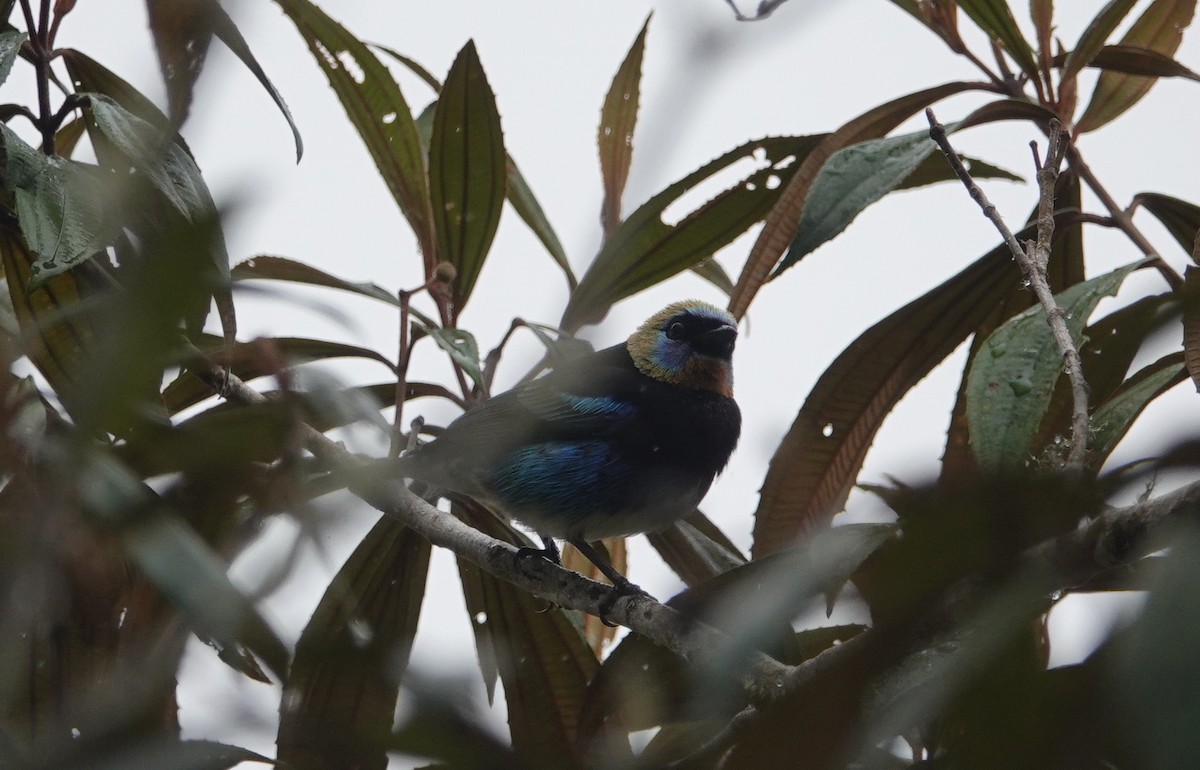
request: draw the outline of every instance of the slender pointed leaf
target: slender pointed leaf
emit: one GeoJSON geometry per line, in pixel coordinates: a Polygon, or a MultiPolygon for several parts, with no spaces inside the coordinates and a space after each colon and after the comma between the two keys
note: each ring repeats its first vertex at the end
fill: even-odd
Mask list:
{"type": "Polygon", "coordinates": [[[632,213],[605,242],[570,299],[559,326],[570,331],[603,318],[613,303],[704,261],[762,219],[778,199],[781,191],[802,160],[822,139],[818,136],[768,138],[747,143],[716,159],[658,193],[632,213]],[[743,158],[755,158],[759,168],[744,180],[722,192],[672,226],[662,221],[663,212],[686,192],[743,158]]]}
{"type": "Polygon", "coordinates": [[[1120,23],[1136,3],[1136,0],[1111,0],[1095,16],[1085,29],[1075,47],[1066,55],[1060,78],[1063,81],[1073,80],[1083,68],[1088,66],[1120,23]]]}
{"type": "MultiPolygon", "coordinates": [[[[1195,12],[1196,0],[1154,0],[1120,41],[1121,45],[1147,48],[1169,57],[1173,55],[1181,43],[1183,32],[1190,24],[1195,12]]],[[[1121,115],[1141,99],[1154,85],[1156,78],[1106,71],[1100,77],[1087,107],[1076,125],[1076,132],[1081,133],[1099,128],[1121,115]]]]}
{"type": "Polygon", "coordinates": [[[400,683],[404,676],[426,588],[430,551],[429,542],[399,522],[383,517],[363,539],[330,584],[298,642],[285,696],[277,739],[278,759],[299,770],[344,766],[381,769],[387,766],[387,738],[391,732],[400,683]]]}
{"type": "Polygon", "coordinates": [[[482,368],[477,342],[471,333],[462,329],[442,327],[430,324],[428,321],[414,320],[413,324],[433,339],[469,376],[480,390],[486,392],[487,388],[482,368]]]}
{"type": "Polygon", "coordinates": [[[462,311],[474,287],[496,232],[505,195],[507,172],[501,125],[494,95],[488,83],[473,42],[467,42],[452,65],[435,110],[429,157],[430,192],[441,257],[455,266],[458,272],[453,284],[455,316],[462,311]]]}
{"type": "Polygon", "coordinates": [[[392,75],[367,46],[309,0],[277,0],[278,5],[297,27],[371,155],[382,178],[413,230],[423,256],[426,274],[431,275],[438,259],[425,165],[411,111],[392,75]]]}
{"type": "Polygon", "coordinates": [[[1103,47],[1094,57],[1088,66],[1108,71],[1153,77],[1179,77],[1200,82],[1200,75],[1169,56],[1151,49],[1126,45],[1112,45],[1103,47]]]}
{"type": "MultiPolygon", "coordinates": [[[[582,632],[585,640],[598,659],[602,657],[605,650],[617,636],[619,627],[605,623],[598,617],[585,614],[582,618],[582,632]]],[[[583,555],[572,545],[568,543],[562,548],[561,557],[564,567],[598,582],[610,583],[598,567],[583,555]]],[[[597,542],[610,563],[620,574],[628,574],[628,549],[625,537],[612,537],[597,542]]]]}
{"type": "Polygon", "coordinates": [[[613,79],[602,106],[597,141],[604,192],[601,214],[601,223],[606,238],[620,226],[622,197],[632,161],[633,139],[640,99],[640,85],[646,37],[650,20],[648,16],[613,79]]]}
{"type": "MultiPolygon", "coordinates": [[[[532,189],[520,171],[514,159],[507,155],[507,197],[516,212],[540,241],[565,275],[569,288],[573,291],[578,283],[561,242],[545,214],[532,189]]],[[[424,67],[414,60],[384,45],[371,44],[376,48],[406,66],[429,85],[439,95],[443,85],[424,67]]],[[[432,125],[433,113],[436,106],[436,100],[423,111],[416,121],[424,152],[428,154],[432,125]]]]}
{"type": "Polygon", "coordinates": [[[804,534],[826,525],[844,504],[877,430],[900,398],[958,346],[1019,283],[1019,272],[1005,246],[997,247],[941,285],[898,310],[863,333],[829,367],[814,386],[772,459],[762,489],[754,527],[753,559],[787,547],[804,534]]]}
{"type": "Polygon", "coordinates": [[[398,307],[400,302],[395,294],[373,283],[346,281],[309,265],[286,258],[268,255],[258,255],[234,266],[231,272],[232,281],[240,281],[258,279],[288,281],[337,289],[376,299],[398,307]]]}
{"type": "Polygon", "coordinates": [[[177,127],[183,124],[190,110],[194,85],[202,70],[213,34],[216,19],[225,13],[216,0],[146,0],[148,20],[168,98],[168,108],[172,124],[177,127]]]}
{"type": "MultiPolygon", "coordinates": [[[[513,746],[519,755],[531,759],[554,757],[555,761],[578,765],[580,748],[576,740],[578,719],[586,685],[595,675],[600,665],[566,612],[486,574],[467,562],[458,560],[464,585],[474,584],[482,591],[484,611],[472,619],[476,624],[487,627],[489,642],[505,691],[513,746]]],[[[455,503],[453,508],[473,526],[504,541],[521,543],[523,539],[489,512],[475,506],[455,503]]]]}
{"type": "MultiPolygon", "coordinates": [[[[1030,459],[1034,435],[1045,414],[1056,383],[1062,371],[1062,357],[1053,339],[1042,308],[1035,306],[1007,322],[989,336],[969,373],[966,410],[972,451],[981,468],[987,470],[1021,468],[1030,459]]],[[[1095,307],[1103,297],[1115,294],[1128,274],[1145,265],[1140,261],[1071,287],[1056,296],[1075,346],[1081,345],[1083,328],[1095,307]]]]}
{"type": "Polygon", "coordinates": [[[1186,379],[1188,375],[1183,353],[1173,353],[1149,365],[1130,377],[1117,392],[1096,410],[1091,419],[1090,428],[1088,462],[1091,467],[1098,469],[1129,430],[1136,419],[1151,401],[1186,379]]]}
{"type": "Polygon", "coordinates": [[[1036,80],[1038,76],[1038,70],[1031,47],[1022,34],[1013,16],[1008,4],[1005,0],[958,0],[957,5],[990,37],[1000,42],[1023,73],[1036,80]]]}
{"type": "Polygon", "coordinates": [[[1184,358],[1188,372],[1198,392],[1200,392],[1200,268],[1190,266],[1185,270],[1184,283],[1181,293],[1183,300],[1183,309],[1182,314],[1184,358]]]}
{"type": "Polygon", "coordinates": [[[819,171],[835,152],[850,145],[885,135],[920,110],[939,100],[958,93],[981,88],[980,83],[952,82],[903,96],[879,106],[849,121],[832,134],[822,137],[819,144],[806,153],[767,216],[765,223],[744,265],[728,305],[730,312],[740,318],[747,310],[752,300],[795,238],[810,189],[819,171]]]}
{"type": "Polygon", "coordinates": [[[704,514],[697,510],[686,518],[676,522],[666,529],[647,534],[647,539],[667,564],[689,587],[693,587],[745,563],[745,557],[704,514]]]}

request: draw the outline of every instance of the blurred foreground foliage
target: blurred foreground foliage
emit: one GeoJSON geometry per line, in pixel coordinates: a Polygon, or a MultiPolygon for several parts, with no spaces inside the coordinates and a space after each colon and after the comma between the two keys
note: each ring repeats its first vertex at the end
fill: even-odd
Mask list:
{"type": "MultiPolygon", "coordinates": [[[[511,322],[542,340],[551,363],[581,326],[601,320],[614,303],[689,269],[711,282],[741,318],[766,282],[777,279],[887,193],[954,179],[925,132],[893,133],[928,106],[964,93],[978,101],[952,128],[1018,120],[1038,139],[1056,117],[1076,138],[1118,119],[1162,77],[1200,79],[1173,56],[1195,12],[1195,0],[1109,1],[1074,42],[1056,39],[1052,2],[893,0],[943,45],[978,68],[981,80],[941,83],[879,105],[824,135],[766,137],[733,148],[624,213],[649,21],[637,35],[603,102],[598,144],[604,190],[603,243],[580,278],[506,144],[480,54],[467,42],[442,80],[387,46],[367,45],[309,0],[275,0],[312,52],[417,240],[423,285],[399,292],[281,256],[254,256],[231,268],[218,209],[179,130],[214,36],[256,75],[303,149],[283,99],[217,0],[146,0],[169,98],[165,112],[97,60],[55,41],[74,1],[8,0],[0,40],[0,78],[33,77],[38,104],[0,104],[0,252],[7,289],[0,311],[0,767],[226,768],[248,760],[299,768],[382,768],[394,752],[443,766],[916,767],[1194,767],[1199,760],[1200,493],[1155,494],[1152,474],[1167,467],[1195,476],[1200,444],[1176,446],[1131,467],[1109,468],[1107,457],[1151,401],[1188,378],[1200,384],[1197,268],[1170,266],[1199,256],[1200,206],[1159,190],[1116,203],[1072,144],[1055,196],[1056,238],[1047,274],[1083,358],[1092,421],[1083,471],[1063,468],[1072,403],[1047,326],[1004,246],[964,260],[961,272],[878,321],[827,366],[766,469],[748,555],[700,512],[649,539],[689,588],[669,604],[728,632],[730,666],[754,649],[801,669],[800,684],[767,703],[731,686],[728,670],[697,667],[634,633],[609,649],[614,630],[536,599],[462,560],[459,569],[487,693],[502,681],[512,740],[497,739],[459,691],[406,669],[429,568],[430,544],[395,520],[381,518],[338,572],[293,651],[225,575],[228,564],[274,515],[306,516],[308,503],[347,485],[304,448],[302,425],[325,432],[359,421],[385,426],[407,399],[442,398],[464,409],[486,397],[503,345],[485,356],[458,321],[490,252],[505,200],[536,236],[571,290],[561,318],[511,322]],[[896,512],[895,524],[829,526],[844,506],[878,428],[906,392],[968,339],[969,355],[948,431],[941,477],[925,486],[873,488],[896,512]],[[297,282],[396,307],[405,331],[399,356],[318,338],[238,339],[232,286],[244,282],[297,282]],[[281,713],[276,758],[179,735],[174,679],[191,633],[246,677],[277,687],[281,713]],[[1147,591],[1144,610],[1080,663],[1048,669],[1047,612],[1070,593],[1147,591]],[[348,389],[294,377],[297,364],[353,356],[387,368],[381,383],[348,389]],[[671,226],[662,213],[684,194],[744,158],[756,169],[671,226]],[[1090,276],[1083,228],[1112,228],[1126,236],[1126,267],[1090,276]],[[454,375],[444,383],[407,381],[408,354],[418,342],[445,350],[454,375]],[[1093,310],[1135,270],[1157,271],[1160,288],[1095,318],[1093,310]],[[810,627],[796,621],[838,601],[865,605],[868,624],[810,627]],[[757,224],[763,227],[735,279],[713,255],[757,224]],[[391,68],[413,71],[437,97],[419,113],[411,110],[391,68]],[[223,402],[225,369],[261,387],[263,403],[223,402]],[[1183,342],[1131,372],[1161,329],[1183,342]],[[1159,253],[1134,221],[1158,220],[1175,242],[1159,253]],[[1142,486],[1142,507],[1113,518],[1112,495],[1142,486]],[[969,25],[990,43],[976,51],[959,34],[969,25]],[[1079,92],[1084,70],[1100,71],[1089,98],[1079,92]],[[648,730],[654,736],[631,747],[630,732],[648,730]],[[1085,187],[1102,208],[1084,209],[1085,187]]],[[[451,513],[493,537],[520,545],[528,539],[490,511],[463,501],[451,513]]],[[[975,176],[1017,180],[1013,173],[973,159],[975,176]]],[[[620,567],[624,542],[605,543],[620,567]]],[[[1184,127],[1163,141],[1190,142],[1184,127]]]]}

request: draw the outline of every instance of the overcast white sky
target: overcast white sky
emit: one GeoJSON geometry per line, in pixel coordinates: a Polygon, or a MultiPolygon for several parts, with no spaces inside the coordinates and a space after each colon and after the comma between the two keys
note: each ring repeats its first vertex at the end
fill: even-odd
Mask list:
{"type": "MultiPolygon", "coordinates": [[[[441,78],[461,45],[473,37],[501,110],[506,147],[521,166],[581,275],[599,243],[600,179],[594,143],[600,105],[613,74],[649,11],[654,10],[644,65],[642,104],[625,211],[710,159],[753,137],[826,131],[891,97],[977,73],[886,0],[793,0],[763,23],[736,23],[722,0],[601,3],[461,0],[426,3],[327,0],[322,6],[357,35],[407,53],[441,78]]],[[[226,3],[259,59],[292,110],[305,139],[305,159],[297,167],[287,126],[253,77],[215,43],[185,133],[217,199],[240,204],[226,232],[234,261],[266,252],[308,262],[351,280],[370,280],[392,289],[420,284],[420,264],[411,235],[330,89],[292,25],[270,1],[226,3]]],[[[748,549],[757,493],[768,460],[819,373],[864,329],[959,270],[998,242],[993,230],[959,186],[944,185],[890,197],[858,218],[848,231],[760,292],[737,350],[737,394],[746,417],[741,446],[703,507],[738,544],[748,549]]],[[[1135,111],[1083,141],[1081,148],[1120,202],[1145,189],[1200,200],[1197,144],[1186,137],[1200,120],[1200,85],[1164,80],[1135,111]]],[[[567,294],[560,273],[512,211],[506,209],[495,246],[463,321],[487,351],[509,325],[487,326],[489,317],[557,323],[567,294]]],[[[190,737],[211,737],[272,753],[278,690],[249,682],[225,668],[211,651],[195,644],[182,673],[181,718],[190,737]]],[[[395,313],[378,304],[289,289],[283,299],[240,298],[241,335],[319,336],[346,340],[395,355],[395,313]],[[312,297],[337,305],[337,315],[304,304],[312,297]]],[[[864,479],[881,482],[887,474],[914,482],[936,471],[963,355],[961,351],[916,389],[888,420],[867,460],[864,479]]],[[[140,1],[83,2],[64,23],[58,44],[82,49],[162,102],[163,95],[140,1]]],[[[330,577],[374,518],[331,508],[319,516],[316,545],[305,543],[293,579],[266,600],[266,612],[287,640],[295,640],[330,577]]],[[[452,560],[436,555],[412,664],[471,672],[474,653],[452,560]]],[[[646,316],[674,299],[692,295],[724,304],[717,290],[689,274],[618,305],[602,325],[585,331],[599,346],[619,341],[646,316]]],[[[1195,396],[1185,384],[1155,405],[1118,453],[1137,457],[1197,424],[1195,396]]],[[[955,136],[959,149],[1030,177],[1030,126],[1001,124],[955,136]]],[[[282,521],[235,566],[235,577],[252,588],[263,564],[282,558],[297,528],[282,521]]],[[[641,537],[632,540],[632,578],[664,600],[681,587],[641,537]]],[[[1106,617],[1091,607],[1055,618],[1076,631],[1055,648],[1060,661],[1081,653],[1106,617]]],[[[1121,238],[1088,230],[1089,270],[1100,273],[1139,256],[1121,238]]],[[[1032,186],[1000,182],[984,186],[1009,221],[1022,222],[1036,199],[1032,186]]],[[[1058,3],[1060,36],[1069,48],[1102,1],[1058,3]]],[[[1182,269],[1186,255],[1144,214],[1138,219],[1171,263],[1182,269]]],[[[387,374],[377,365],[340,364],[328,370],[351,382],[378,382],[387,374]]],[[[501,385],[520,376],[537,351],[525,340],[500,369],[501,385]]],[[[405,71],[396,72],[415,113],[433,98],[428,89],[405,71]]],[[[447,370],[429,345],[414,363],[418,378],[443,378],[447,370]]],[[[750,235],[721,252],[721,261],[735,277],[752,241],[750,235]]],[[[936,106],[943,123],[960,117],[978,102],[969,97],[936,106]]],[[[856,518],[880,514],[879,503],[856,493],[848,504],[856,518]]],[[[1200,47],[1192,34],[1176,58],[1200,70],[1200,47]]],[[[1153,276],[1134,276],[1130,291],[1162,290],[1153,276]]],[[[22,98],[17,84],[5,87],[4,102],[22,98]]],[[[414,402],[408,414],[430,411],[426,402],[414,402]]],[[[707,188],[690,199],[696,205],[716,190],[707,188]]],[[[29,79],[20,67],[11,80],[29,79]]]]}

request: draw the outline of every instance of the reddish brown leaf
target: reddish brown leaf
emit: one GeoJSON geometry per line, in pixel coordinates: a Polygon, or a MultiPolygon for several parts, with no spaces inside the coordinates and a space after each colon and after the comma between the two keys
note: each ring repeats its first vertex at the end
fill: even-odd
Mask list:
{"type": "Polygon", "coordinates": [[[146,0],[149,23],[168,95],[168,113],[172,124],[177,127],[183,123],[189,112],[194,85],[202,70],[213,34],[217,14],[224,14],[216,0],[146,0]]]}
{"type": "Polygon", "coordinates": [[[824,525],[842,508],[877,430],[900,398],[972,333],[1019,282],[1019,272],[1003,245],[988,253],[957,275],[880,321],[851,344],[818,380],[771,461],[756,514],[752,557],[758,558],[791,545],[804,534],[824,525]]]}
{"type": "Polygon", "coordinates": [[[1184,358],[1188,372],[1199,392],[1200,390],[1200,268],[1191,265],[1186,269],[1183,290],[1183,306],[1184,358]]]}
{"type": "Polygon", "coordinates": [[[939,100],[964,91],[987,87],[980,83],[952,82],[904,96],[873,109],[853,119],[825,138],[804,158],[768,216],[744,266],[728,304],[729,311],[739,318],[745,313],[753,299],[795,237],[808,193],[822,166],[838,150],[864,140],[883,136],[920,110],[939,100]]]}
{"type": "Polygon", "coordinates": [[[639,33],[615,75],[602,107],[597,141],[604,188],[604,198],[601,211],[601,222],[606,237],[616,230],[621,220],[621,200],[631,164],[633,148],[632,140],[636,124],[640,95],[641,70],[646,38],[650,17],[648,16],[639,33]]]}
{"type": "MultiPolygon", "coordinates": [[[[1155,0],[1129,30],[1119,43],[1149,49],[1171,57],[1181,44],[1183,32],[1190,24],[1195,12],[1196,0],[1155,0]]],[[[1097,129],[1124,113],[1142,98],[1154,85],[1156,78],[1106,71],[1100,77],[1087,107],[1076,125],[1076,132],[1080,133],[1097,129]]]]}
{"type": "MultiPolygon", "coordinates": [[[[597,616],[583,615],[583,635],[598,659],[602,656],[606,648],[615,638],[619,627],[604,624],[597,616]]],[[[598,582],[609,582],[595,565],[570,544],[566,544],[562,550],[562,558],[564,566],[598,582]]],[[[600,541],[608,555],[610,563],[620,574],[627,574],[628,566],[628,551],[625,537],[616,537],[600,541]]]]}

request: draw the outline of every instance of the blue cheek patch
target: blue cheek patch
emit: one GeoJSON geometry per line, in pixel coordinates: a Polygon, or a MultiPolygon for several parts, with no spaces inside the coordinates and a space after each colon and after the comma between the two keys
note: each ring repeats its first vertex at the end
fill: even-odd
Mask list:
{"type": "Polygon", "coordinates": [[[522,508],[535,508],[544,513],[555,512],[570,516],[610,510],[613,501],[619,501],[622,494],[620,479],[627,476],[629,467],[615,458],[610,444],[603,441],[576,441],[572,442],[547,442],[523,448],[506,460],[496,471],[492,481],[501,501],[518,515],[522,508]]]}
{"type": "Polygon", "coordinates": [[[660,335],[652,355],[652,359],[654,364],[662,367],[668,371],[674,373],[682,372],[692,353],[689,347],[668,338],[664,335],[660,335]]]}

